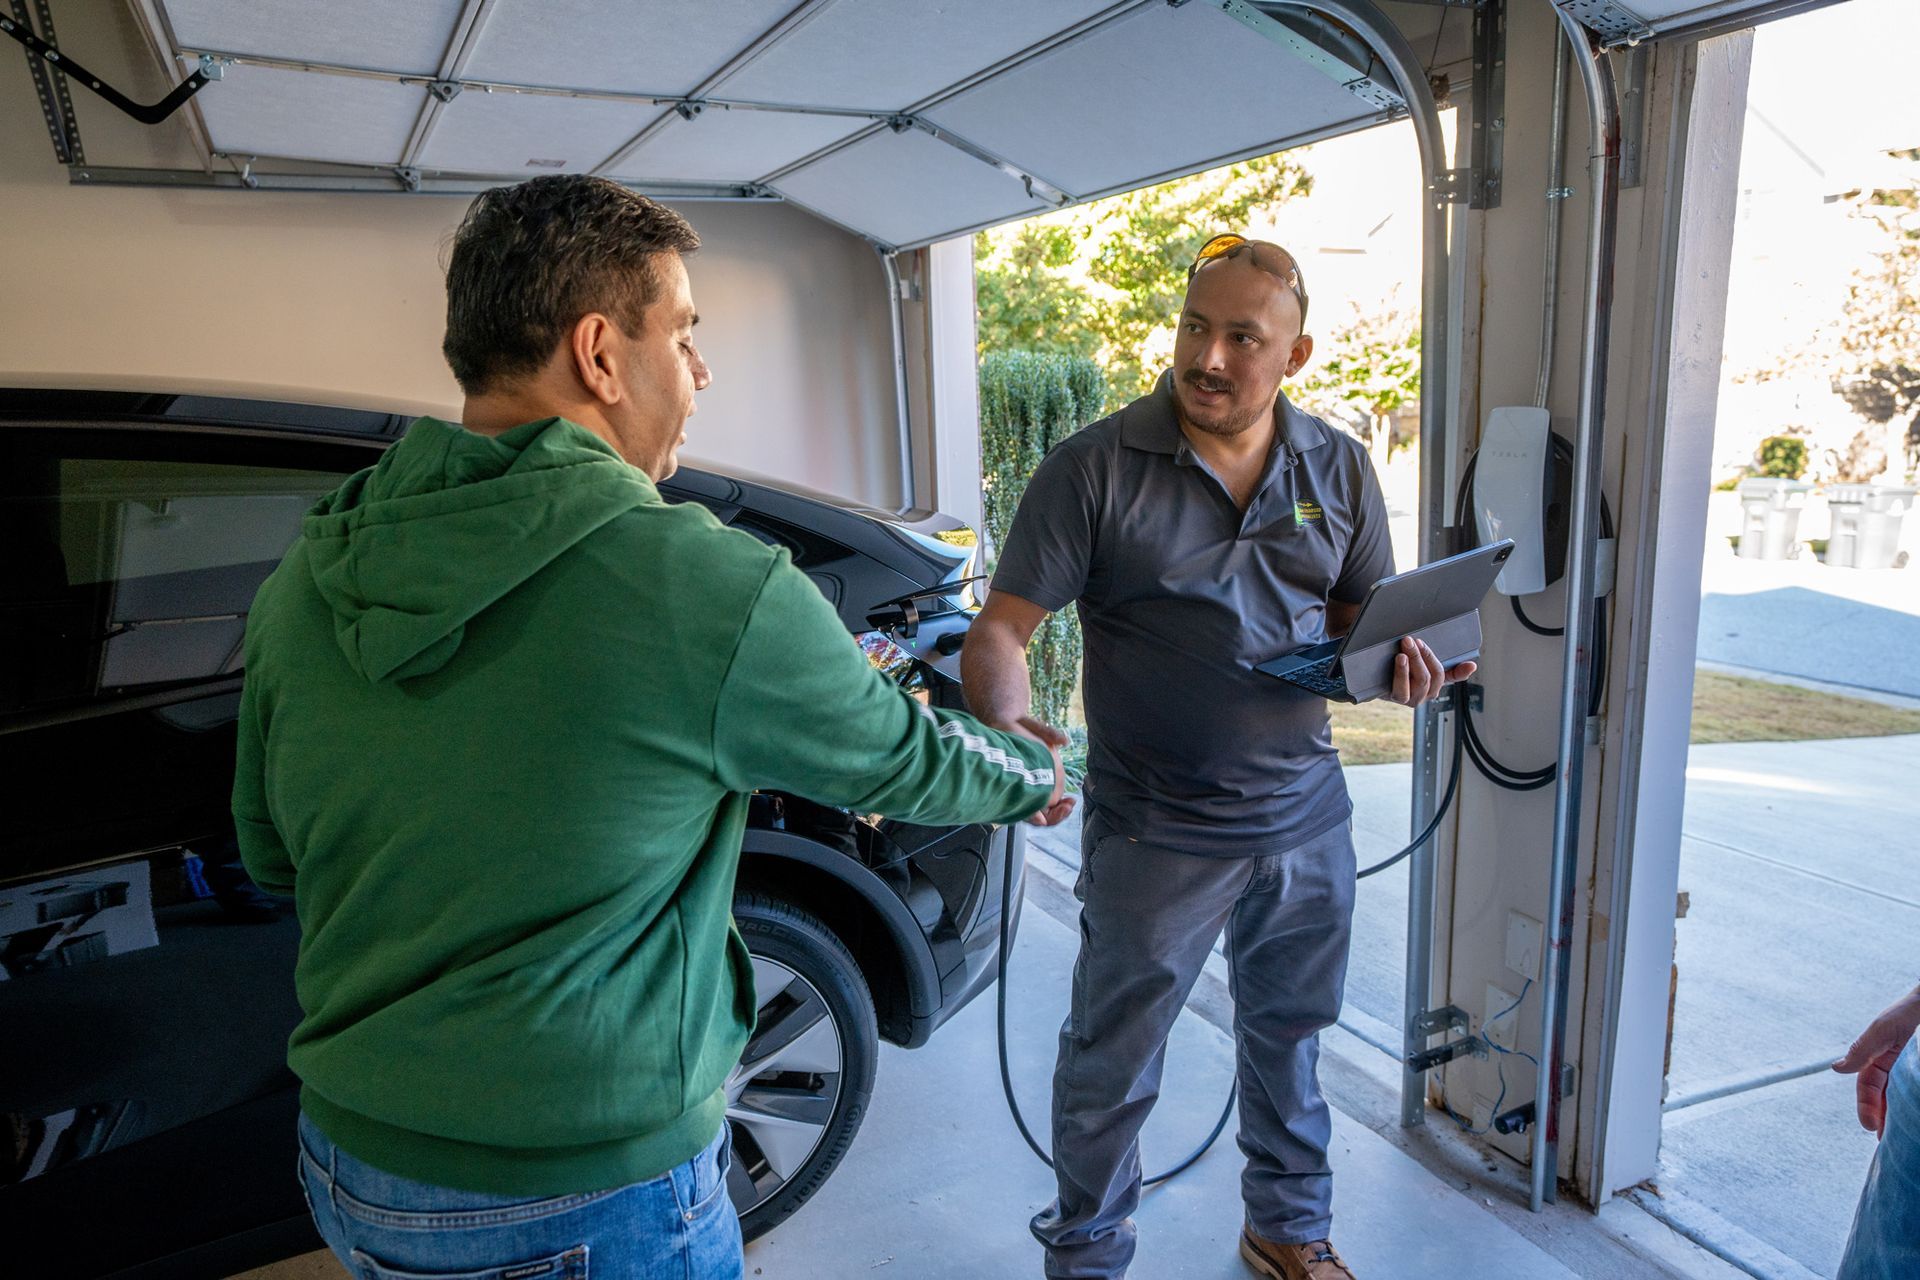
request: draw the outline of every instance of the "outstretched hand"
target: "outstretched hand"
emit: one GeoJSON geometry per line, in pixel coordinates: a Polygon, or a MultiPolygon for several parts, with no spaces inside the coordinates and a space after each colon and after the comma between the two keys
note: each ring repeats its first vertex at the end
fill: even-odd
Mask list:
{"type": "Polygon", "coordinates": [[[1833,1070],[1845,1074],[1857,1074],[1856,1089],[1857,1116],[1863,1128],[1883,1137],[1886,1123],[1886,1091],[1890,1070],[1920,1023],[1920,989],[1916,989],[1877,1016],[1841,1059],[1833,1063],[1833,1070]]]}
{"type": "Polygon", "coordinates": [[[1400,643],[1400,652],[1395,655],[1393,682],[1387,700],[1412,708],[1440,695],[1446,685],[1465,680],[1477,670],[1477,663],[1470,661],[1463,662],[1446,671],[1431,648],[1424,642],[1407,636],[1400,643]]]}
{"type": "Polygon", "coordinates": [[[1022,715],[1013,722],[996,726],[1043,743],[1048,746],[1052,757],[1055,782],[1052,795],[1047,806],[1026,820],[1033,825],[1044,827],[1058,825],[1071,814],[1075,806],[1075,798],[1065,793],[1066,774],[1062,763],[1061,750],[1068,742],[1067,736],[1061,729],[1047,724],[1029,715],[1022,715]]]}

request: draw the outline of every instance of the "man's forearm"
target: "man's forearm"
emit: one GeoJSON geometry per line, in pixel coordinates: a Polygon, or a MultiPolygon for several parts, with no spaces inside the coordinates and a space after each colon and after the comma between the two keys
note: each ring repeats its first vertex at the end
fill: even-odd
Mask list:
{"type": "Polygon", "coordinates": [[[962,656],[962,677],[967,703],[973,714],[987,723],[1003,727],[1011,725],[1029,714],[1031,703],[1031,684],[1023,646],[1013,632],[1003,626],[976,626],[970,631],[962,656]]]}

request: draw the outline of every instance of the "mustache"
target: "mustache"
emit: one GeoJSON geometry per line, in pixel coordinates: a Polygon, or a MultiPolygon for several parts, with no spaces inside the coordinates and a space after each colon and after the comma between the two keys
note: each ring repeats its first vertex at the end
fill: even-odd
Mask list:
{"type": "Polygon", "coordinates": [[[1233,390],[1233,383],[1225,379],[1208,376],[1196,370],[1190,370],[1181,376],[1184,382],[1198,389],[1209,392],[1229,392],[1233,390]]]}

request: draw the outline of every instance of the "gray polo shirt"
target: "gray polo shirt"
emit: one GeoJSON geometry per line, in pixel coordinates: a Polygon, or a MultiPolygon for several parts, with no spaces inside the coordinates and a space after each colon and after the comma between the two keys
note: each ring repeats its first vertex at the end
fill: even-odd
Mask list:
{"type": "Polygon", "coordinates": [[[1086,799],[1119,832],[1156,845],[1218,857],[1280,853],[1349,819],[1351,806],[1331,740],[1326,701],[1252,669],[1259,662],[1325,639],[1325,602],[1359,602],[1373,582],[1394,572],[1387,515],[1377,476],[1360,443],[1279,398],[1275,445],[1246,513],[1186,441],[1177,421],[1169,374],[1152,393],[1061,441],[1035,470],[999,558],[992,585],[1052,610],[1076,603],[1086,639],[1084,694],[1090,741],[1086,799]]]}

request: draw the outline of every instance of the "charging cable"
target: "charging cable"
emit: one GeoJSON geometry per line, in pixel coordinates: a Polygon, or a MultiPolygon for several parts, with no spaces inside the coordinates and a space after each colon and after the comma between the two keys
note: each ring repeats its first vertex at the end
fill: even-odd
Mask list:
{"type": "MultiPolygon", "coordinates": [[[[997,988],[997,1043],[999,1067],[1004,1096],[1017,1129],[1037,1158],[1050,1169],[1055,1162],[1034,1136],[1025,1120],[1015,1096],[1011,1078],[1007,1045],[1007,982],[1009,957],[1014,859],[1010,848],[1003,862],[999,940],[1000,973],[997,988]]],[[[1226,1103],[1212,1130],[1201,1144],[1174,1166],[1164,1172],[1143,1178],[1143,1186],[1152,1186],[1175,1177],[1200,1159],[1211,1147],[1225,1129],[1237,1099],[1237,1081],[1229,1089],[1226,1103]]]]}

